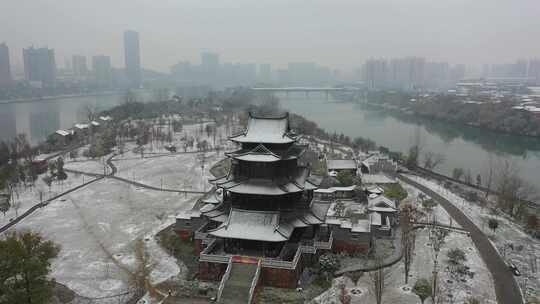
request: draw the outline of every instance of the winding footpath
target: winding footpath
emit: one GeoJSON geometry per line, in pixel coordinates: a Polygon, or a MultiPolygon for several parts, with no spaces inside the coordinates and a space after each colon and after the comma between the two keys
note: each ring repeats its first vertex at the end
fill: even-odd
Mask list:
{"type": "Polygon", "coordinates": [[[497,300],[498,304],[524,304],[522,294],[513,274],[485,234],[459,209],[441,195],[425,186],[403,175],[398,176],[404,182],[420,190],[438,202],[458,224],[470,233],[470,236],[491,274],[493,278],[497,300]]]}

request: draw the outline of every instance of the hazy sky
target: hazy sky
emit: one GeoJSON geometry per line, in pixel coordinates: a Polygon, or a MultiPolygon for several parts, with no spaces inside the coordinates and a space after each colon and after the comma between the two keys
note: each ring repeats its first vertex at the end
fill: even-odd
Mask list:
{"type": "Polygon", "coordinates": [[[21,48],[31,45],[55,48],[58,65],[64,66],[64,58],[76,53],[86,55],[104,54],[112,56],[114,66],[123,66],[122,31],[128,28],[140,32],[142,66],[168,72],[170,66],[180,60],[190,60],[195,63],[199,62],[199,54],[203,49],[221,53],[221,61],[264,63],[271,63],[277,67],[292,61],[312,61],[341,68],[356,67],[367,58],[418,55],[435,60],[463,63],[511,62],[518,58],[540,57],[540,0],[188,0],[0,0],[0,41],[8,42],[14,62],[20,64],[21,48]]]}

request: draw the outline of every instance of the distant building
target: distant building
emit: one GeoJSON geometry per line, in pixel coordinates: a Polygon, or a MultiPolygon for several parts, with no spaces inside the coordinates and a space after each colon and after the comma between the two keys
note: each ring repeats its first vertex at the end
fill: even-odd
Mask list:
{"type": "Polygon", "coordinates": [[[10,63],[9,50],[8,46],[4,43],[3,43],[1,44],[0,45],[0,87],[6,87],[11,85],[12,83],[11,68],[10,63]]]}
{"type": "Polygon", "coordinates": [[[326,163],[328,172],[332,174],[333,176],[332,172],[336,172],[337,173],[346,171],[350,172],[353,176],[356,176],[357,172],[357,165],[355,160],[349,159],[327,159],[326,163]]]}
{"type": "Polygon", "coordinates": [[[209,84],[215,84],[218,79],[218,74],[220,67],[219,54],[210,52],[201,52],[201,65],[200,69],[201,75],[201,79],[204,83],[209,84]]]}
{"type": "Polygon", "coordinates": [[[106,88],[112,86],[112,73],[111,60],[109,56],[99,55],[92,57],[92,67],[94,80],[97,86],[106,88]]]}
{"type": "Polygon", "coordinates": [[[88,72],[87,65],[87,60],[86,56],[78,55],[73,55],[72,60],[72,66],[74,75],[79,77],[84,76],[86,76],[88,72]]]}
{"type": "Polygon", "coordinates": [[[388,68],[387,61],[383,59],[370,59],[365,62],[363,70],[364,74],[364,79],[369,90],[370,89],[382,89],[388,86],[388,80],[389,72],[388,68]]]}
{"type": "Polygon", "coordinates": [[[54,50],[46,48],[34,48],[33,46],[23,50],[24,70],[26,80],[32,82],[39,82],[45,86],[53,86],[56,79],[56,68],[54,50]]]}
{"type": "Polygon", "coordinates": [[[137,32],[128,30],[124,32],[124,53],[126,76],[130,87],[138,88],[142,85],[141,74],[140,49],[139,35],[137,32]]]}

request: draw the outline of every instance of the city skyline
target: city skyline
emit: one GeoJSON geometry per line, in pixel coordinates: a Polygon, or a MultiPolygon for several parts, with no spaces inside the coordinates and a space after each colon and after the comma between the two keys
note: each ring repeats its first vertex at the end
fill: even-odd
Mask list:
{"type": "Polygon", "coordinates": [[[496,5],[487,0],[468,2],[462,0],[440,3],[425,0],[395,1],[340,1],[336,3],[299,1],[292,5],[285,1],[264,2],[255,4],[244,1],[226,1],[216,4],[188,1],[181,3],[165,1],[156,6],[144,1],[119,1],[105,5],[101,0],[80,4],[67,1],[34,1],[33,5],[39,13],[34,23],[48,23],[43,27],[28,27],[8,11],[28,9],[27,5],[13,0],[7,0],[5,13],[0,13],[3,25],[0,29],[0,37],[11,46],[14,64],[21,65],[20,49],[29,45],[48,46],[57,50],[58,63],[76,53],[90,57],[94,54],[107,54],[111,56],[113,66],[123,66],[121,34],[127,28],[132,28],[141,34],[141,52],[144,56],[144,67],[164,72],[180,60],[195,61],[203,49],[224,54],[222,62],[259,62],[270,63],[276,67],[284,67],[289,62],[314,61],[323,65],[341,69],[356,66],[372,56],[391,57],[420,56],[453,63],[476,64],[510,62],[520,58],[532,58],[540,56],[540,43],[528,38],[540,35],[540,22],[537,17],[540,11],[538,1],[526,0],[517,5],[514,1],[500,0],[496,5]],[[100,23],[96,25],[94,11],[100,11],[100,23]],[[130,14],[122,14],[126,7],[130,7],[130,14]],[[53,18],[55,22],[44,22],[53,18]],[[71,14],[62,14],[66,10],[71,14]]]}

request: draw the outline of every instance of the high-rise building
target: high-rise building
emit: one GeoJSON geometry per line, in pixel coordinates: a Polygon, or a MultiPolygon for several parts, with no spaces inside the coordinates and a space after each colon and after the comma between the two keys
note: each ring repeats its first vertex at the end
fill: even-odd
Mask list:
{"type": "Polygon", "coordinates": [[[101,87],[112,87],[112,74],[111,61],[109,56],[99,55],[92,57],[92,68],[93,72],[94,80],[97,85],[101,87]]]}
{"type": "Polygon", "coordinates": [[[388,65],[386,60],[382,59],[370,59],[365,62],[364,69],[363,69],[365,74],[364,79],[369,90],[370,89],[382,89],[388,85],[388,65]]]}
{"type": "Polygon", "coordinates": [[[203,82],[209,84],[213,84],[217,81],[220,68],[219,54],[210,52],[201,52],[201,74],[203,82]]]}
{"type": "Polygon", "coordinates": [[[137,88],[141,86],[141,74],[140,51],[139,34],[134,31],[129,30],[124,32],[124,48],[126,76],[130,86],[137,88]]]}
{"type": "Polygon", "coordinates": [[[73,55],[72,60],[72,64],[73,72],[75,76],[86,76],[88,72],[87,65],[87,61],[86,56],[78,55],[73,55]]]}
{"type": "Polygon", "coordinates": [[[41,82],[41,85],[48,86],[54,85],[56,77],[56,68],[54,50],[46,48],[34,48],[33,46],[23,50],[25,80],[33,82],[41,82]]]}
{"type": "Polygon", "coordinates": [[[9,54],[9,50],[8,46],[4,43],[0,44],[0,87],[6,87],[12,84],[11,70],[9,54]]]}

